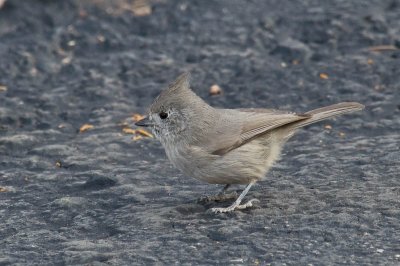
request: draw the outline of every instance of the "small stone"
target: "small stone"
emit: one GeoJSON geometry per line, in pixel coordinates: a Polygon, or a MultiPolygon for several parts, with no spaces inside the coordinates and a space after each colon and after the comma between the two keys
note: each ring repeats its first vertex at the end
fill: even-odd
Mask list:
{"type": "Polygon", "coordinates": [[[68,46],[72,47],[76,45],[76,41],[72,40],[67,43],[68,45],[68,46]]]}
{"type": "Polygon", "coordinates": [[[2,8],[6,1],[7,0],[0,0],[0,10],[2,8]]]}
{"type": "Polygon", "coordinates": [[[179,6],[179,7],[181,11],[185,11],[187,9],[188,5],[187,3],[184,3],[179,6]]]}
{"type": "Polygon", "coordinates": [[[31,75],[32,76],[37,76],[38,72],[37,68],[33,67],[34,68],[31,68],[29,72],[31,75]]]}
{"type": "Polygon", "coordinates": [[[105,42],[106,38],[102,35],[98,35],[97,38],[98,42],[103,43],[105,42]]]}
{"type": "Polygon", "coordinates": [[[86,18],[88,14],[87,14],[86,10],[82,9],[80,9],[79,12],[79,17],[84,18],[86,18]]]}
{"type": "Polygon", "coordinates": [[[211,86],[209,91],[210,95],[218,95],[222,94],[222,90],[220,86],[215,84],[211,86]]]}
{"type": "Polygon", "coordinates": [[[63,58],[61,62],[63,65],[66,65],[71,63],[72,59],[72,57],[68,56],[64,58],[63,58]]]}

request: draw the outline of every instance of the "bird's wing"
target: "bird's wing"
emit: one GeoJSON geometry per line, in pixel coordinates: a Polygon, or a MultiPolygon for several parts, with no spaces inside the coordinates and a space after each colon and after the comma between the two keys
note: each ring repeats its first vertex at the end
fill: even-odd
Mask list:
{"type": "Polygon", "coordinates": [[[271,130],[293,122],[309,118],[311,116],[304,114],[299,114],[269,109],[240,109],[236,110],[232,110],[230,116],[235,118],[229,123],[235,125],[236,129],[231,132],[227,132],[225,131],[223,135],[231,141],[224,141],[211,153],[218,155],[223,155],[230,151],[239,147],[253,139],[271,130]],[[230,135],[234,134],[234,136],[230,135]]]}
{"type": "MultiPolygon", "coordinates": [[[[275,128],[297,121],[306,119],[310,117],[309,115],[298,114],[268,109],[264,110],[258,109],[252,112],[247,110],[245,112],[246,119],[242,122],[242,129],[240,137],[243,142],[245,142],[257,136],[275,128]]],[[[243,110],[240,111],[243,112],[243,110]]]]}
{"type": "Polygon", "coordinates": [[[242,108],[238,109],[234,109],[241,112],[259,113],[266,114],[296,114],[291,112],[274,109],[258,108],[242,108]]]}

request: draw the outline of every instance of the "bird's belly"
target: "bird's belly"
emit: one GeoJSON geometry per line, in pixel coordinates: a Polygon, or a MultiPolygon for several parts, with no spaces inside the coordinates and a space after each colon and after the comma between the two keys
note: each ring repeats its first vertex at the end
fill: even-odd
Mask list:
{"type": "Polygon", "coordinates": [[[268,171],[272,166],[275,161],[279,159],[282,143],[276,140],[271,136],[266,136],[263,138],[258,138],[247,143],[229,152],[212,163],[208,166],[207,173],[213,173],[210,175],[204,175],[203,179],[209,183],[226,184],[247,184],[253,181],[257,181],[265,178],[268,171]]]}
{"type": "Polygon", "coordinates": [[[279,157],[281,146],[279,142],[272,141],[271,137],[266,138],[258,138],[243,145],[233,150],[222,156],[208,154],[201,150],[197,151],[192,149],[190,151],[186,149],[180,149],[175,146],[166,148],[166,153],[172,164],[186,175],[190,176],[203,181],[214,184],[247,184],[251,182],[263,179],[270,168],[279,157]]]}

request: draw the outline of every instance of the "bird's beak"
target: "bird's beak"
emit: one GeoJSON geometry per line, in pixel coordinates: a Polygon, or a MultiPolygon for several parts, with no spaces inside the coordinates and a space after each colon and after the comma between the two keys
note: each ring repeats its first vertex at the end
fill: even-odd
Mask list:
{"type": "Polygon", "coordinates": [[[135,123],[136,126],[147,127],[152,126],[153,124],[148,117],[147,115],[145,118],[144,116],[144,118],[140,120],[135,123]]]}

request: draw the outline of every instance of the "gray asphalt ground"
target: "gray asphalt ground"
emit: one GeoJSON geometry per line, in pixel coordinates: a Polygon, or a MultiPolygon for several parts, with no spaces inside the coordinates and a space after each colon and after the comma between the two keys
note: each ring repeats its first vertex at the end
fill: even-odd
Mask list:
{"type": "Polygon", "coordinates": [[[400,265],[400,260],[400,2],[395,0],[347,1],[241,1],[237,0],[203,1],[167,0],[132,2],[126,0],[42,1],[7,0],[0,10],[0,265],[139,265],[147,264],[170,265],[212,265],[400,265]],[[179,173],[169,163],[159,142],[152,138],[124,133],[124,126],[135,129],[132,114],[143,114],[156,95],[181,72],[191,70],[194,91],[212,105],[227,108],[256,107],[277,108],[301,112],[342,101],[357,101],[366,105],[364,111],[309,126],[301,131],[287,143],[281,159],[269,174],[267,179],[253,187],[246,199],[256,198],[261,201],[252,209],[217,215],[206,212],[209,207],[227,206],[230,202],[199,204],[197,198],[218,192],[220,187],[203,183],[179,173]],[[209,96],[209,87],[217,83],[223,90],[223,95],[209,96]],[[79,133],[83,124],[89,124],[94,127],[79,133]]]}

